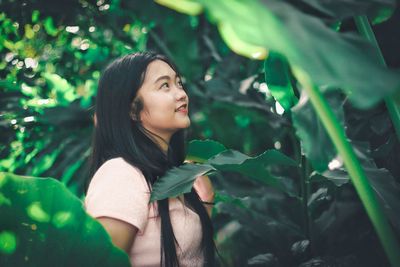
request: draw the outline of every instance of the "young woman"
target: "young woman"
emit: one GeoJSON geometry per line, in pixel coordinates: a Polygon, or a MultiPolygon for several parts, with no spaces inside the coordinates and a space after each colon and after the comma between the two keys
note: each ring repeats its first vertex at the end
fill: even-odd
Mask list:
{"type": "Polygon", "coordinates": [[[85,202],[86,210],[102,224],[111,237],[114,244],[128,253],[133,266],[214,266],[215,247],[213,240],[213,230],[210,218],[214,193],[208,177],[204,176],[198,178],[192,191],[177,198],[165,199],[149,205],[151,188],[155,181],[164,175],[168,169],[183,164],[185,156],[184,131],[191,124],[188,116],[189,100],[176,67],[165,56],[148,52],[127,55],[112,62],[104,71],[99,82],[95,111],[95,121],[92,160],[92,178],[89,182],[85,202]]]}

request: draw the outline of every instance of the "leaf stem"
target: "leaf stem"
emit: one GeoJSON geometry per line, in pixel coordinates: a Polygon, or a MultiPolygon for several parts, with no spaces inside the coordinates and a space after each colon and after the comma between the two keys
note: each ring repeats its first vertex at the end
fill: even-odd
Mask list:
{"type": "Polygon", "coordinates": [[[308,75],[298,68],[293,68],[294,74],[306,92],[321,121],[328,133],[340,155],[349,174],[353,184],[376,231],[384,249],[392,266],[400,266],[400,247],[393,231],[387,220],[387,219],[381,208],[361,166],[350,144],[347,139],[344,131],[329,105],[319,90],[311,81],[308,75]]]}
{"type": "Polygon", "coordinates": [[[303,208],[303,212],[305,228],[305,233],[307,237],[307,238],[311,243],[310,233],[309,214],[308,207],[309,187],[309,182],[308,180],[309,172],[307,164],[307,160],[305,156],[301,156],[301,167],[302,173],[301,180],[302,178],[301,185],[301,196],[303,208]]]}
{"type": "MultiPolygon", "coordinates": [[[[371,26],[368,20],[367,16],[363,15],[364,16],[355,16],[355,20],[356,26],[361,35],[369,41],[375,48],[380,62],[383,66],[387,66],[382,53],[380,49],[371,26]]],[[[384,98],[385,103],[393,124],[398,139],[400,142],[400,111],[398,107],[392,98],[389,96],[384,98]]]]}

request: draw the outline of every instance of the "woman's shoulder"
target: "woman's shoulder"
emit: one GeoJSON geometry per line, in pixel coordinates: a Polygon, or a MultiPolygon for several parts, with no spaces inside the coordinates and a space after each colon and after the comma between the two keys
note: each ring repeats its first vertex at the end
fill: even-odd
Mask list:
{"type": "Polygon", "coordinates": [[[135,181],[139,180],[145,183],[146,181],[142,171],[138,168],[132,165],[126,161],[121,157],[117,157],[108,160],[103,163],[98,169],[93,176],[92,180],[101,180],[105,178],[110,179],[111,176],[113,181],[122,180],[135,180],[135,181]]]}
{"type": "Polygon", "coordinates": [[[103,163],[96,172],[106,172],[110,171],[115,172],[135,172],[140,174],[143,175],[140,169],[132,165],[126,161],[121,157],[117,157],[108,160],[103,163]]]}

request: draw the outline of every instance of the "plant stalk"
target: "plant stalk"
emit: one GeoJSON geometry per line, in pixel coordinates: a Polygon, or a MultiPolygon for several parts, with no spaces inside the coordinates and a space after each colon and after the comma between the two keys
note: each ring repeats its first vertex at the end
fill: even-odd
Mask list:
{"type": "Polygon", "coordinates": [[[307,237],[311,244],[310,226],[309,217],[310,216],[308,208],[309,188],[309,180],[308,182],[309,176],[309,171],[306,157],[305,156],[301,156],[301,161],[302,179],[300,188],[301,192],[301,196],[303,208],[303,212],[305,228],[305,232],[307,237]]]}
{"type": "MultiPolygon", "coordinates": [[[[364,16],[355,16],[355,20],[356,26],[361,35],[369,41],[375,48],[380,62],[383,66],[387,66],[382,53],[380,49],[371,26],[368,20],[367,16],[363,15],[364,16]]],[[[389,96],[384,98],[385,103],[393,124],[398,139],[400,142],[400,111],[394,100],[389,96]]]]}
{"type": "Polygon", "coordinates": [[[392,266],[400,266],[400,247],[393,231],[377,200],[374,192],[371,187],[351,145],[347,139],[344,131],[329,105],[319,90],[311,81],[307,74],[298,69],[292,68],[296,77],[309,97],[312,104],[335,146],[343,160],[345,166],[348,172],[354,186],[378,235],[378,236],[392,266]]]}

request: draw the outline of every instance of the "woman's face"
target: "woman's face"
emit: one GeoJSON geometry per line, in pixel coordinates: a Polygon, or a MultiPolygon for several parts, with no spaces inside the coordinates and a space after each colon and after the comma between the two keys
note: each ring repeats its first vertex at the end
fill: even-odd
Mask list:
{"type": "Polygon", "coordinates": [[[140,120],[144,128],[160,136],[169,142],[171,135],[177,131],[177,130],[186,128],[190,126],[190,120],[188,116],[188,108],[189,100],[187,95],[183,88],[180,78],[170,66],[165,62],[161,60],[155,60],[148,65],[144,81],[140,89],[138,90],[137,97],[140,98],[143,104],[143,108],[140,114],[140,120]]]}

